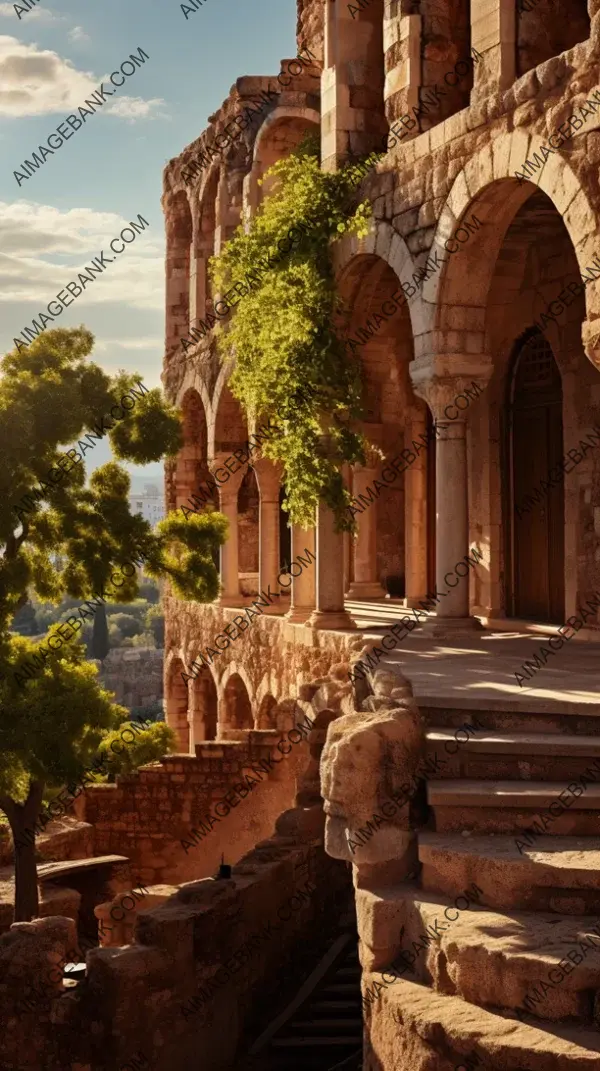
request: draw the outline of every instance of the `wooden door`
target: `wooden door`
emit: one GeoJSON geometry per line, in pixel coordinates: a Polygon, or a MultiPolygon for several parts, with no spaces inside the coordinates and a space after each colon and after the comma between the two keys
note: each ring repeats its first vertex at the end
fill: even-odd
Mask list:
{"type": "Polygon", "coordinates": [[[509,603],[512,616],[542,622],[561,623],[564,619],[564,489],[562,472],[556,485],[545,491],[540,482],[549,483],[549,473],[560,464],[563,452],[562,415],[562,390],[560,374],[550,347],[542,334],[535,330],[518,345],[512,372],[509,423],[511,434],[510,450],[512,591],[509,603]]]}

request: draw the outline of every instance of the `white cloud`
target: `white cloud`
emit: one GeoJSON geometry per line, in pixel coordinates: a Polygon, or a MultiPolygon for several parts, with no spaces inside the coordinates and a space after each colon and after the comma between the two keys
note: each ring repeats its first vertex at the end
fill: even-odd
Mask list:
{"type": "MultiPolygon", "coordinates": [[[[67,21],[65,17],[57,14],[44,6],[30,9],[27,13],[20,16],[16,11],[13,3],[3,3],[0,3],[0,17],[10,17],[15,19],[20,22],[26,18],[30,21],[36,21],[46,23],[59,22],[63,22],[67,21]]],[[[25,7],[22,4],[18,6],[25,7]]]]}
{"type": "MultiPolygon", "coordinates": [[[[0,35],[0,115],[15,117],[35,116],[54,113],[63,115],[83,104],[99,86],[102,81],[108,82],[107,75],[99,77],[90,72],[79,71],[69,60],[63,58],[53,51],[39,48],[35,45],[27,45],[8,35],[0,35]]],[[[150,100],[122,95],[102,105],[102,110],[122,118],[133,119],[154,117],[151,112],[159,110],[164,103],[159,97],[150,100]]],[[[113,89],[109,82],[107,89],[113,89]]]]}
{"type": "MultiPolygon", "coordinates": [[[[84,305],[96,305],[111,302],[127,307],[157,311],[164,309],[164,237],[151,228],[140,234],[119,256],[110,250],[109,244],[130,221],[110,212],[100,212],[84,207],[63,211],[54,207],[23,200],[12,204],[0,201],[0,303],[26,302],[35,317],[69,281],[77,282],[77,273],[104,251],[106,259],[114,258],[77,299],[78,310],[84,305]]],[[[26,322],[20,325],[15,324],[14,334],[19,334],[26,322]]]]}
{"type": "Polygon", "coordinates": [[[67,36],[70,41],[74,43],[88,43],[91,39],[89,35],[85,32],[81,26],[74,26],[69,32],[67,36]]]}

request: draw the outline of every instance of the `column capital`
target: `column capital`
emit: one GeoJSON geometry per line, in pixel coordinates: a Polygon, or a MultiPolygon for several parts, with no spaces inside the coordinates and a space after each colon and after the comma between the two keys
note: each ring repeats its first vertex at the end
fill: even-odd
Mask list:
{"type": "Polygon", "coordinates": [[[252,466],[255,471],[261,500],[266,501],[279,501],[279,495],[283,470],[283,465],[279,462],[275,462],[266,458],[259,456],[253,460],[252,466]]]}
{"type": "Polygon", "coordinates": [[[244,477],[248,469],[248,462],[241,464],[239,468],[233,472],[224,463],[232,458],[232,454],[223,452],[215,454],[213,458],[208,459],[207,463],[210,472],[217,484],[221,499],[236,496],[238,492],[244,477]]]}
{"type": "Polygon", "coordinates": [[[493,371],[492,359],[487,355],[441,354],[443,355],[422,357],[412,361],[409,366],[409,372],[415,394],[426,401],[433,414],[435,422],[460,421],[466,420],[465,414],[471,402],[485,389],[493,371]],[[467,391],[471,392],[465,396],[469,404],[465,406],[456,406],[456,399],[467,391]]]}

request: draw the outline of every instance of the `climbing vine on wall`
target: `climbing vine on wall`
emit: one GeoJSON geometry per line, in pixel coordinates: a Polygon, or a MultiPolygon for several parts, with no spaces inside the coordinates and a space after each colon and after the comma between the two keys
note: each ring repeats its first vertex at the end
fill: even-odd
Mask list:
{"type": "Polygon", "coordinates": [[[321,171],[316,146],[307,140],[288,157],[277,162],[267,174],[273,186],[245,232],[241,225],[219,256],[211,259],[211,274],[216,290],[223,295],[237,284],[241,297],[227,331],[218,336],[222,360],[236,359],[229,386],[250,420],[270,417],[276,428],[262,447],[264,456],[282,463],[285,500],[291,523],[306,527],[314,526],[317,502],[322,498],[335,513],[338,529],[353,529],[347,506],[351,500],[339,470],[344,463],[364,463],[366,440],[351,425],[362,416],[360,364],[337,335],[333,324],[341,306],[336,295],[331,242],[350,232],[362,237],[368,233],[371,208],[367,201],[356,206],[357,170],[347,167],[331,174],[321,171]]]}

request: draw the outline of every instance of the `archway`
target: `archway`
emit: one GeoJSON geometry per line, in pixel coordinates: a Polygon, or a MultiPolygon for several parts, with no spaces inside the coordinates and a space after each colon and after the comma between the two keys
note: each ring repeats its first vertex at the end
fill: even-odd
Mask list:
{"type": "Polygon", "coordinates": [[[222,715],[219,726],[223,729],[254,730],[254,722],[250,700],[246,686],[240,675],[235,672],[228,680],[223,694],[222,715]]]}
{"type": "MultiPolygon", "coordinates": [[[[190,504],[188,500],[194,492],[199,492],[200,486],[209,476],[207,461],[207,424],[204,406],[199,393],[194,389],[189,389],[185,393],[181,403],[183,444],[177,456],[175,471],[175,505],[190,504]]],[[[217,496],[213,491],[213,506],[218,507],[217,496]]]]}
{"type": "Polygon", "coordinates": [[[174,658],[169,667],[167,677],[166,700],[166,723],[176,734],[176,749],[178,753],[190,753],[190,729],[188,721],[188,685],[183,681],[182,674],[184,670],[183,662],[178,658],[174,658]]]}
{"type": "Polygon", "coordinates": [[[510,472],[510,565],[507,604],[511,615],[518,618],[560,623],[564,620],[564,484],[560,463],[563,455],[562,390],[561,376],[548,341],[535,327],[516,344],[509,384],[508,413],[510,472]],[[560,474],[550,482],[549,473],[557,467],[560,474]]]}
{"type": "Polygon", "coordinates": [[[242,479],[238,495],[238,525],[240,589],[243,595],[257,595],[259,590],[259,490],[255,472],[250,466],[242,479]]]}
{"type": "Polygon", "coordinates": [[[267,694],[263,698],[260,705],[257,718],[257,729],[262,730],[276,729],[275,718],[274,712],[277,706],[277,700],[271,694],[267,694]]]}
{"type": "Polygon", "coordinates": [[[195,755],[195,746],[204,741],[215,740],[217,735],[218,713],[218,702],[217,691],[213,677],[208,667],[202,667],[192,686],[192,694],[191,753],[195,755]]]}

